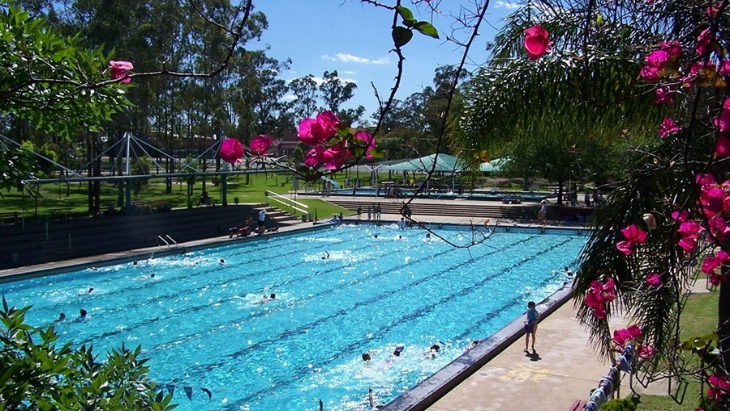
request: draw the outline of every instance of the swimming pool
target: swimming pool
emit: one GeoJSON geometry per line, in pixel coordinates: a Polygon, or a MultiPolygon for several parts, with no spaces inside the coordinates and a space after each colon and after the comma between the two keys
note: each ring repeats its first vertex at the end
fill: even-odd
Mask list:
{"type": "MultiPolygon", "coordinates": [[[[395,225],[340,227],[191,252],[185,254],[108,266],[0,285],[0,290],[13,306],[35,305],[26,316],[32,325],[48,325],[63,311],[71,318],[58,325],[62,338],[73,338],[76,344],[93,343],[97,353],[122,344],[143,346],[143,356],[150,357],[150,377],[175,392],[174,400],[181,410],[318,410],[320,399],[325,410],[369,410],[368,390],[372,389],[375,403],[386,403],[446,365],[463,352],[474,339],[484,339],[524,313],[527,300],[539,301],[561,288],[565,279],[558,269],[572,264],[588,237],[529,230],[498,231],[486,241],[468,249],[455,248],[416,229],[399,231],[395,225]],[[89,311],[89,320],[79,323],[70,321],[82,307],[89,311]],[[435,343],[441,348],[433,358],[427,351],[435,343]],[[372,356],[369,364],[362,361],[363,352],[372,356]],[[400,356],[391,355],[398,346],[404,347],[400,356]],[[275,293],[275,299],[263,302],[263,296],[275,293]]],[[[469,230],[445,228],[437,231],[452,241],[465,245],[473,241],[469,230]]]]}

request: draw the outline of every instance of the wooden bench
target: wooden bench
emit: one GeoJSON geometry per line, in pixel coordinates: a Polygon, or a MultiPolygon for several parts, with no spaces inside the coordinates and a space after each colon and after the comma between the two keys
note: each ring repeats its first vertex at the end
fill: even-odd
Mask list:
{"type": "Polygon", "coordinates": [[[586,403],[586,401],[584,400],[576,399],[568,410],[569,411],[583,411],[585,407],[586,403]]]}
{"type": "Polygon", "coordinates": [[[160,199],[162,200],[154,200],[150,202],[150,206],[153,212],[168,211],[169,211],[171,207],[170,206],[168,200],[160,199]]]}

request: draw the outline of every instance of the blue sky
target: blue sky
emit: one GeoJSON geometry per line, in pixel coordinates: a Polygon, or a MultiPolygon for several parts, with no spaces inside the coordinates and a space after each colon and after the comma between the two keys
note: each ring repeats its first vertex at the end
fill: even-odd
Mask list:
{"type": "MultiPolygon", "coordinates": [[[[354,82],[357,86],[355,96],[345,107],[365,106],[368,118],[377,109],[377,102],[371,82],[383,98],[389,93],[397,72],[397,56],[391,52],[392,46],[390,30],[392,16],[389,11],[353,0],[266,0],[258,3],[258,9],[267,15],[269,26],[256,48],[271,47],[268,54],[280,60],[292,58],[291,71],[281,73],[284,79],[289,80],[311,74],[320,79],[324,71],[337,70],[341,79],[354,82]]],[[[457,63],[461,57],[461,51],[453,44],[444,41],[445,35],[450,33],[451,20],[442,16],[433,16],[423,3],[417,6],[404,2],[414,13],[417,19],[429,21],[440,31],[441,40],[437,40],[418,34],[403,48],[406,59],[403,80],[397,98],[402,99],[432,84],[435,70],[440,65],[457,63]]],[[[507,1],[492,1],[488,13],[472,52],[470,63],[466,69],[472,70],[486,60],[485,44],[492,40],[504,17],[514,10],[515,4],[507,1]]],[[[457,13],[459,4],[471,5],[470,0],[440,0],[439,9],[446,13],[457,13]]]]}

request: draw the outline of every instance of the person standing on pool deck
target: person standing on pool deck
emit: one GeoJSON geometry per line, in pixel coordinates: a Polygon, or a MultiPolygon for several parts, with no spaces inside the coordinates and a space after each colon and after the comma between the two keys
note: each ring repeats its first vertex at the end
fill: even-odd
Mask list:
{"type": "Polygon", "coordinates": [[[264,233],[265,227],[266,211],[267,210],[263,209],[259,211],[258,216],[258,232],[260,235],[264,233]]]}
{"type": "Polygon", "coordinates": [[[381,219],[381,214],[382,210],[380,204],[381,203],[378,203],[375,208],[376,217],[376,221],[378,221],[378,223],[381,219]]]}
{"type": "Polygon", "coordinates": [[[525,340],[525,352],[529,354],[528,347],[530,339],[530,334],[532,337],[532,343],[531,347],[534,354],[535,350],[534,346],[535,342],[535,337],[539,316],[539,312],[536,310],[534,301],[530,301],[528,304],[528,309],[526,313],[525,330],[526,339],[525,340]]]}

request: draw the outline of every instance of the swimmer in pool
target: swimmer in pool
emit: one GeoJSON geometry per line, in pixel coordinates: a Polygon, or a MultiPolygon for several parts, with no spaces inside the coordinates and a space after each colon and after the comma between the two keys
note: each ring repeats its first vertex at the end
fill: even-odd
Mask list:
{"type": "Polygon", "coordinates": [[[275,299],[276,298],[276,294],[274,293],[272,293],[268,296],[264,295],[261,300],[259,300],[258,304],[263,304],[275,299]]]}
{"type": "Polygon", "coordinates": [[[440,349],[441,348],[439,344],[433,344],[426,353],[426,355],[425,355],[427,359],[434,359],[437,355],[439,353],[440,349]]]}
{"type": "Polygon", "coordinates": [[[87,320],[88,319],[86,310],[82,308],[81,310],[80,308],[80,314],[78,318],[76,318],[75,322],[83,322],[87,320]]]}

